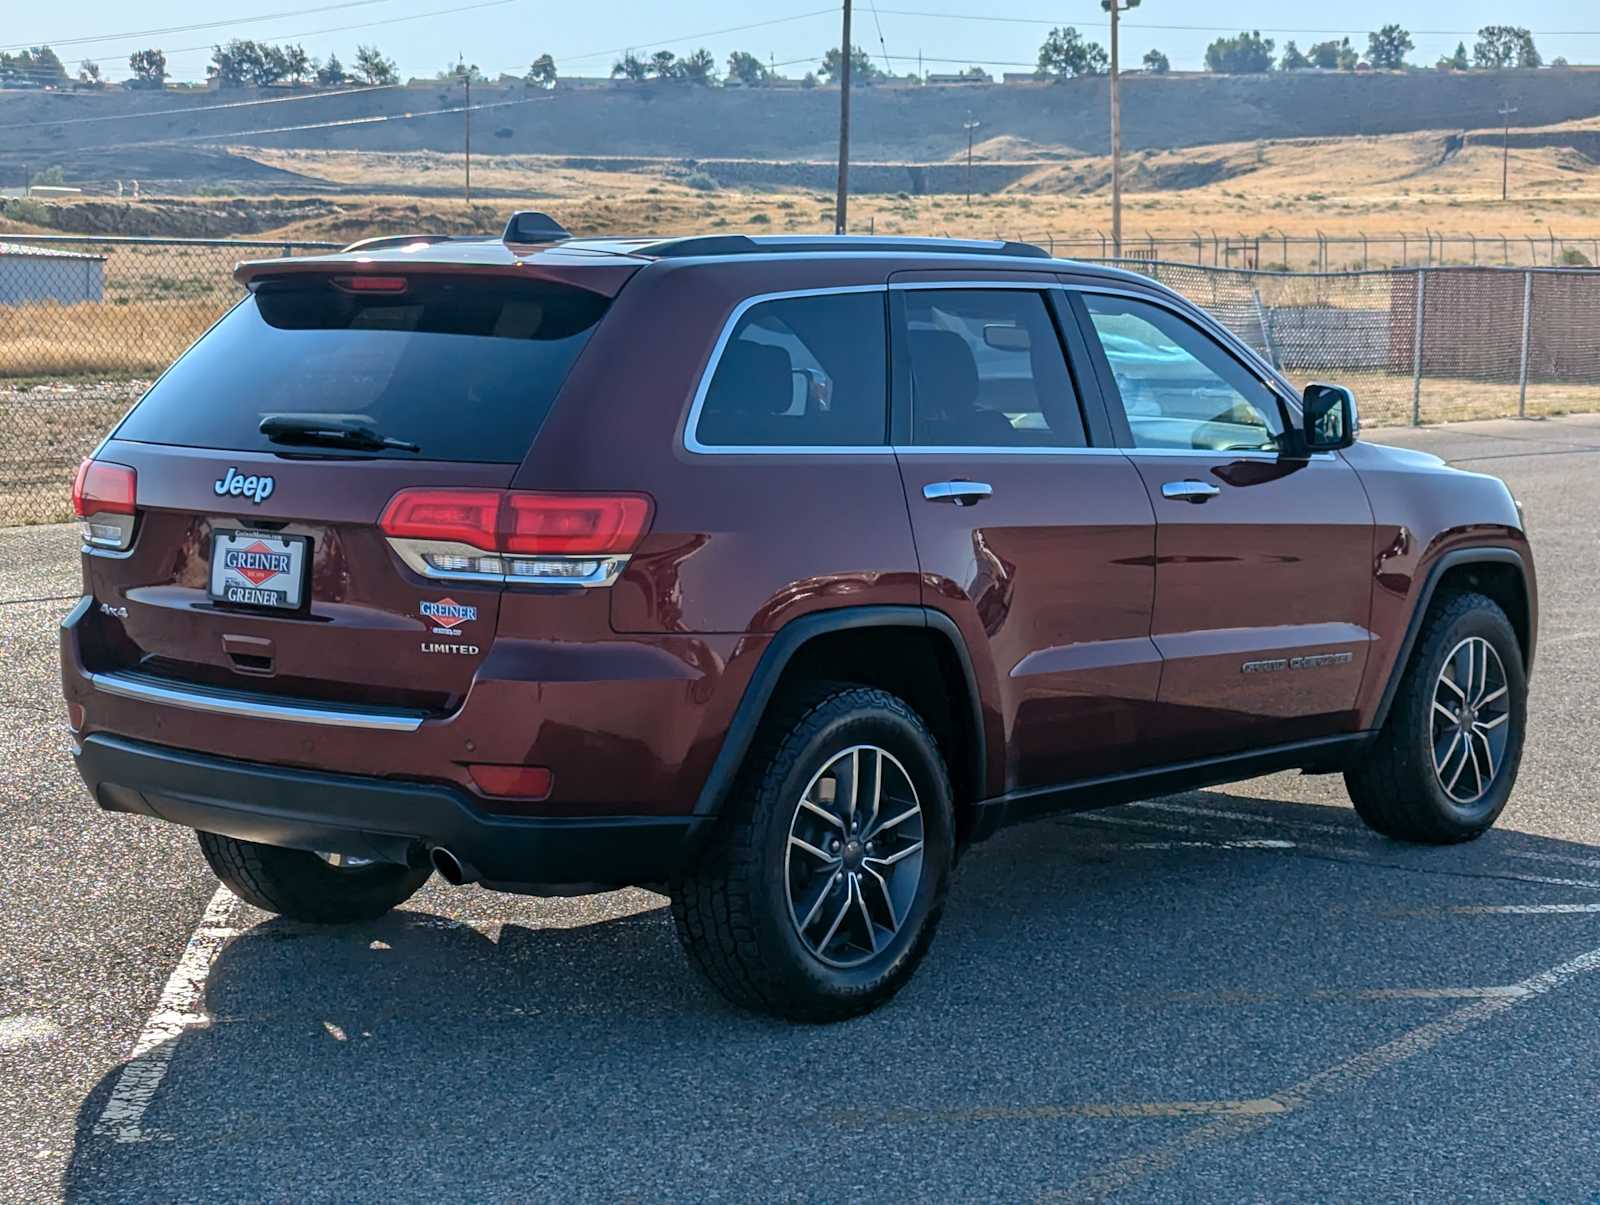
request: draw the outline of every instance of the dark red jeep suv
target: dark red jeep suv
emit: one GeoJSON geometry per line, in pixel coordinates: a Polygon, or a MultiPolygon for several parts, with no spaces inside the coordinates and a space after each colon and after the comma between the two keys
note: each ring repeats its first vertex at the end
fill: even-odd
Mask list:
{"type": "Polygon", "coordinates": [[[1336,385],[1301,393],[1214,320],[1152,281],[1015,244],[871,238],[574,239],[539,214],[518,214],[503,238],[382,238],[334,255],[243,264],[245,297],[157,382],[80,471],[74,502],[84,524],[84,596],[63,624],[63,673],[77,762],[99,806],[191,826],[219,878],[250,904],[307,921],[360,921],[403,903],[430,875],[535,895],[660,886],[693,962],[733,1001],[803,1020],[852,1016],[891,996],[927,951],[959,851],[1008,823],[1286,769],[1342,773],[1363,820],[1395,839],[1455,843],[1492,825],[1517,777],[1536,628],[1535,576],[1518,507],[1502,483],[1412,452],[1358,442],[1354,398],[1336,385]]]}

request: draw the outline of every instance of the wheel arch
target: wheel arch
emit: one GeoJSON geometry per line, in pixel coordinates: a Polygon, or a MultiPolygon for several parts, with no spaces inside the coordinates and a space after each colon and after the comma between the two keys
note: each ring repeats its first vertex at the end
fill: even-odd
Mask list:
{"type": "Polygon", "coordinates": [[[1531,675],[1537,628],[1536,603],[1525,557],[1514,548],[1495,546],[1462,548],[1443,554],[1431,565],[1411,612],[1404,637],[1369,728],[1375,731],[1382,728],[1414,650],[1415,644],[1429,610],[1441,593],[1470,590],[1487,595],[1505,611],[1518,638],[1526,672],[1531,675]]]}
{"type": "Polygon", "coordinates": [[[804,615],[785,624],[771,639],[747,685],[718,754],[697,798],[694,815],[709,820],[718,814],[771,703],[788,684],[804,680],[838,680],[878,687],[901,696],[923,716],[944,749],[963,826],[987,788],[989,752],[981,697],[971,655],[954,621],[940,612],[921,607],[887,605],[840,608],[804,615]],[[857,662],[848,654],[867,649],[871,655],[857,662]],[[908,655],[931,651],[932,657],[908,655]]]}

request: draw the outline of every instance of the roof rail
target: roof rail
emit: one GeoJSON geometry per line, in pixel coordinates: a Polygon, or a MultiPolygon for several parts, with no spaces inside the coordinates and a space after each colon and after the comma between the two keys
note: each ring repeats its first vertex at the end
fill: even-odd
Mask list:
{"type": "Polygon", "coordinates": [[[840,251],[864,253],[893,253],[1006,256],[1039,259],[1052,258],[1049,252],[1037,245],[1012,241],[906,237],[844,236],[751,236],[734,234],[667,239],[637,247],[638,253],[662,258],[840,251]]]}
{"type": "Polygon", "coordinates": [[[540,211],[517,211],[510,217],[502,237],[502,242],[528,244],[558,242],[571,238],[570,233],[550,216],[540,211]]]}

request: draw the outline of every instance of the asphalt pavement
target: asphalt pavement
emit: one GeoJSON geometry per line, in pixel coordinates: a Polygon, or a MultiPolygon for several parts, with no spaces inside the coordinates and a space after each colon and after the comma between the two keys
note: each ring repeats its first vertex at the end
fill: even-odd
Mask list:
{"type": "Polygon", "coordinates": [[[1350,808],[1338,778],[1281,775],[1010,831],[979,848],[960,867],[939,937],[917,977],[888,1008],[842,1026],[799,1028],[735,1012],[695,978],[677,948],[663,898],[641,891],[543,901],[432,884],[378,924],[320,930],[271,918],[221,895],[186,830],[95,812],[69,761],[57,677],[55,625],[78,592],[77,545],[70,527],[0,530],[0,1200],[467,1200],[882,1200],[1595,1199],[1600,1187],[1600,784],[1597,695],[1600,415],[1370,433],[1505,478],[1525,505],[1541,573],[1542,622],[1522,780],[1497,830],[1464,848],[1412,848],[1369,835],[1350,808]]]}

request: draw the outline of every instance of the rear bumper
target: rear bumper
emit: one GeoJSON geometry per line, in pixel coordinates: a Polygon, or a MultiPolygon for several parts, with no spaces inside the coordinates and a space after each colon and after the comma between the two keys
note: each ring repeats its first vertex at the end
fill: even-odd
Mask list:
{"type": "Polygon", "coordinates": [[[101,733],[84,737],[74,759],[97,804],[105,810],[151,816],[199,830],[272,845],[343,853],[423,865],[430,847],[441,846],[478,871],[485,886],[514,892],[575,885],[621,886],[660,882],[680,867],[692,852],[697,825],[692,817],[616,816],[589,818],[511,818],[487,815],[453,787],[262,765],[169,748],[101,733]]]}

